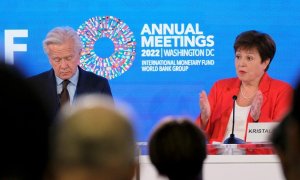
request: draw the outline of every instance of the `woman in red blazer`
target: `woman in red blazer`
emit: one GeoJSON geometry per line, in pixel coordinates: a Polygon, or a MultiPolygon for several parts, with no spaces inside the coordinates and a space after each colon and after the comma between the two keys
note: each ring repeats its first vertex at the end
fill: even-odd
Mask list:
{"type": "Polygon", "coordinates": [[[279,121],[289,110],[293,90],[291,86],[287,83],[279,80],[273,79],[266,73],[273,58],[276,51],[276,45],[272,38],[267,34],[252,30],[244,32],[237,36],[234,44],[235,56],[235,65],[237,77],[216,81],[207,97],[205,90],[200,93],[200,102],[201,113],[195,123],[205,130],[209,143],[217,142],[221,143],[228,137],[232,130],[232,124],[233,96],[237,96],[235,107],[235,135],[239,138],[245,140],[247,127],[249,122],[268,122],[279,121]]]}

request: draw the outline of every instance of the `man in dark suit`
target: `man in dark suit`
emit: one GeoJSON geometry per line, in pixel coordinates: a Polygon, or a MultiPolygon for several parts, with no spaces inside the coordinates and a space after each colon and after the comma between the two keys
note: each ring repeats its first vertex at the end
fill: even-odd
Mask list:
{"type": "Polygon", "coordinates": [[[72,104],[77,96],[88,93],[98,93],[107,95],[112,97],[111,90],[107,79],[90,72],[85,71],[79,67],[82,45],[80,38],[75,30],[70,27],[58,27],[51,30],[47,35],[43,43],[44,50],[47,55],[52,68],[48,71],[42,73],[29,78],[29,80],[38,90],[41,96],[43,96],[48,102],[49,109],[52,113],[54,119],[61,105],[66,102],[72,104]]]}

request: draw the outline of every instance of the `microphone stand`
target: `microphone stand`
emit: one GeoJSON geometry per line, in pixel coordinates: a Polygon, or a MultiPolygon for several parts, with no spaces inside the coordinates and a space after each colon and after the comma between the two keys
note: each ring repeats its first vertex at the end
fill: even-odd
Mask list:
{"type": "Polygon", "coordinates": [[[228,138],[222,143],[225,144],[243,144],[245,143],[242,139],[236,138],[234,134],[235,120],[235,104],[237,97],[235,94],[232,98],[233,98],[233,116],[232,129],[232,133],[231,133],[229,138],[228,138]]]}

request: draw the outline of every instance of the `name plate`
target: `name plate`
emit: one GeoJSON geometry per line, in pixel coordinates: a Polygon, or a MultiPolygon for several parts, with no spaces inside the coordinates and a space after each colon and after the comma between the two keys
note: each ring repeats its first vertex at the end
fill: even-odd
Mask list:
{"type": "Polygon", "coordinates": [[[280,123],[276,122],[262,122],[260,123],[248,123],[248,127],[246,139],[246,142],[257,143],[263,143],[270,142],[269,138],[272,133],[274,128],[280,123]]]}

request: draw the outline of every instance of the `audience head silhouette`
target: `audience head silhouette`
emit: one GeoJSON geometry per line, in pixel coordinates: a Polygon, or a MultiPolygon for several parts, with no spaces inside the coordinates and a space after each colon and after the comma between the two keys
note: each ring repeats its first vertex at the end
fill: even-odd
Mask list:
{"type": "Polygon", "coordinates": [[[1,145],[0,152],[0,179],[32,180],[41,180],[44,176],[48,161],[48,132],[50,120],[46,109],[42,101],[37,96],[36,92],[27,82],[21,70],[14,66],[0,63],[0,82],[4,84],[0,89],[0,100],[1,106],[0,111],[1,115],[0,138],[1,145]]]}
{"type": "Polygon", "coordinates": [[[83,95],[77,99],[75,103],[71,106],[64,106],[59,113],[57,123],[53,130],[52,153],[52,163],[54,170],[55,179],[66,180],[70,179],[75,180],[105,179],[114,180],[131,180],[134,174],[135,166],[135,147],[134,132],[127,115],[121,111],[114,107],[113,103],[109,97],[92,94],[87,95],[83,95]]]}
{"type": "Polygon", "coordinates": [[[274,130],[271,138],[270,138],[279,157],[281,162],[283,173],[287,180],[298,180],[300,177],[300,81],[299,81],[295,90],[293,98],[292,109],[289,114],[286,115],[280,123],[274,130]]]}
{"type": "Polygon", "coordinates": [[[203,162],[206,157],[206,142],[204,134],[190,119],[184,118],[166,117],[158,126],[151,135],[149,143],[149,153],[151,161],[161,175],[166,176],[171,180],[198,180],[202,179],[202,172],[203,162]]]}

